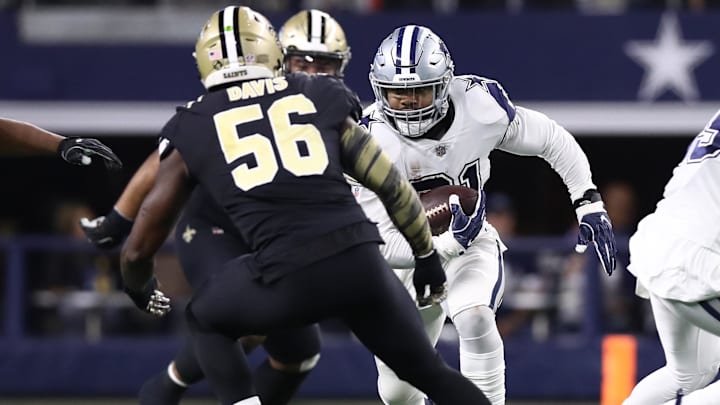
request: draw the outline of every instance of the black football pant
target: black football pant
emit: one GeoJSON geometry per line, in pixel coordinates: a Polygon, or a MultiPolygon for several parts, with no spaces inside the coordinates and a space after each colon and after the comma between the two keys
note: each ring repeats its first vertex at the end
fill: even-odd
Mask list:
{"type": "Polygon", "coordinates": [[[344,320],[361,342],[396,372],[400,378],[407,381],[425,393],[438,405],[490,404],[482,392],[458,372],[448,367],[435,350],[425,332],[417,309],[409,294],[381,256],[376,243],[364,243],[289,274],[271,284],[264,284],[253,278],[247,267],[248,257],[242,257],[227,263],[223,269],[196,292],[186,311],[199,362],[212,388],[223,404],[228,405],[256,395],[251,380],[251,373],[244,354],[236,351],[229,355],[228,350],[239,336],[254,334],[270,334],[274,331],[310,324],[329,317],[337,317],[344,320]]]}
{"type": "MultiPolygon", "coordinates": [[[[185,211],[177,223],[174,237],[177,255],[185,276],[194,292],[215,273],[221,270],[226,262],[249,252],[250,248],[238,237],[210,223],[206,219],[196,217],[191,209],[185,211]]],[[[321,348],[320,332],[317,325],[303,325],[302,327],[281,331],[267,337],[263,344],[266,351],[273,359],[285,364],[298,364],[318,354],[321,348]]],[[[198,382],[204,376],[196,358],[191,340],[189,337],[174,359],[175,365],[184,382],[191,384],[198,382]]],[[[232,350],[239,350],[237,346],[232,350]]]]}

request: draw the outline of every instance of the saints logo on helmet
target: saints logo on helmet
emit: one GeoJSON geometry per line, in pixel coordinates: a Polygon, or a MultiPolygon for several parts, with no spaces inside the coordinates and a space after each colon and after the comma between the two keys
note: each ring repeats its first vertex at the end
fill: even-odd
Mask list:
{"type": "Polygon", "coordinates": [[[345,34],[339,23],[327,13],[314,9],[301,11],[290,18],[280,29],[279,38],[285,52],[287,69],[287,58],[294,56],[302,56],[311,62],[318,58],[330,59],[337,62],[336,75],[341,77],[351,57],[350,48],[347,43],[345,34]]]}
{"type": "Polygon", "coordinates": [[[442,119],[446,115],[449,108],[448,96],[449,84],[453,76],[454,64],[444,42],[428,28],[415,25],[409,25],[395,29],[380,45],[374,58],[369,76],[376,100],[376,108],[381,111],[384,120],[402,135],[410,137],[422,136],[442,119]],[[388,92],[396,92],[404,94],[421,94],[429,93],[432,100],[428,105],[412,109],[404,109],[392,108],[388,100],[388,92]]]}
{"type": "Polygon", "coordinates": [[[230,6],[214,13],[203,27],[196,45],[194,54],[202,83],[208,88],[222,84],[241,80],[274,77],[283,74],[283,53],[275,31],[271,23],[261,14],[247,7],[230,6]]]}

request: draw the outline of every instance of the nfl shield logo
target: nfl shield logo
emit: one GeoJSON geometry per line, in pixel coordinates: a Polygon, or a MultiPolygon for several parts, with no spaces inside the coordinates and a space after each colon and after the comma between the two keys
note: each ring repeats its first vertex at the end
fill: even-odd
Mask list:
{"type": "Polygon", "coordinates": [[[211,61],[218,60],[222,59],[222,53],[218,50],[212,50],[208,51],[209,60],[211,61]]]}
{"type": "Polygon", "coordinates": [[[438,157],[442,157],[447,153],[447,149],[446,145],[442,144],[438,145],[437,145],[435,149],[435,152],[438,157]]]}

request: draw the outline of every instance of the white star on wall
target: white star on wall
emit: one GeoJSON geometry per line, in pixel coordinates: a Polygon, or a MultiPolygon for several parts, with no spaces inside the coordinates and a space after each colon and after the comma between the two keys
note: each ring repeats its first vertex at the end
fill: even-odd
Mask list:
{"type": "Polygon", "coordinates": [[[693,73],[694,69],[714,53],[713,45],[709,40],[693,41],[684,41],[679,23],[676,14],[664,14],[661,20],[656,39],[651,41],[629,41],[625,47],[626,54],[637,63],[643,66],[645,71],[638,96],[642,100],[651,101],[657,99],[664,91],[668,90],[673,92],[684,101],[695,100],[699,98],[699,94],[693,73]]]}

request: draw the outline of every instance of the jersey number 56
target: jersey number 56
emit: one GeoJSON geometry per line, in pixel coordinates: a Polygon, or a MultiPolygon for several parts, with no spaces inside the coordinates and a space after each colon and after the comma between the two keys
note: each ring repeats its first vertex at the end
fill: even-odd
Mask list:
{"type": "Polygon", "coordinates": [[[296,176],[318,175],[323,173],[329,164],[329,158],[319,130],[313,124],[292,124],[289,117],[292,112],[301,115],[315,113],[316,109],[312,101],[302,94],[295,94],[277,100],[267,109],[268,118],[272,131],[272,140],[278,149],[276,155],[270,138],[264,134],[256,133],[240,138],[236,126],[264,118],[261,106],[256,104],[235,108],[218,113],[213,117],[219,142],[226,161],[229,165],[243,156],[253,155],[257,165],[251,168],[246,162],[231,171],[235,185],[246,192],[255,187],[272,182],[281,166],[289,172],[296,176]],[[301,142],[304,147],[301,154],[301,142]]]}

